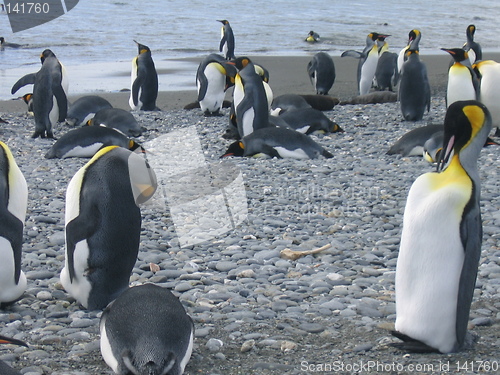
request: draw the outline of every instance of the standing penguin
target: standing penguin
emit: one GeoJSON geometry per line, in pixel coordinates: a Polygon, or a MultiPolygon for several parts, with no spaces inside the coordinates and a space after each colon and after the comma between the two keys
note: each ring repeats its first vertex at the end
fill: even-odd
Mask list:
{"type": "Polygon", "coordinates": [[[198,101],[203,112],[206,116],[213,115],[218,115],[223,105],[226,90],[234,84],[234,78],[236,74],[236,69],[233,65],[226,63],[224,58],[217,54],[210,54],[200,63],[197,70],[196,79],[198,94],[198,101]]]}
{"type": "Polygon", "coordinates": [[[141,215],[138,204],[146,201],[153,195],[156,188],[156,179],[153,172],[143,157],[124,148],[109,145],[95,154],[93,158],[76,173],[68,185],[66,196],[65,229],[66,239],[66,253],[65,266],[61,272],[61,282],[66,291],[86,308],[91,310],[102,309],[128,287],[130,275],[138,255],[141,226],[141,215]]]}
{"type": "Polygon", "coordinates": [[[25,291],[27,284],[27,280],[21,268],[21,261],[24,223],[26,214],[28,189],[24,176],[17,165],[11,152],[7,145],[0,141],[0,304],[13,302],[19,298],[25,291]]]}
{"type": "Polygon", "coordinates": [[[341,54],[341,57],[350,56],[359,59],[358,68],[358,79],[359,95],[364,95],[369,93],[377,67],[379,55],[378,52],[378,46],[376,42],[380,35],[380,34],[373,32],[366,37],[366,46],[362,52],[351,50],[346,51],[341,54]]]}
{"type": "MultiPolygon", "coordinates": [[[[403,48],[402,48],[398,54],[397,63],[398,76],[398,80],[399,80],[403,64],[406,60],[406,53],[408,49],[412,46],[414,51],[419,51],[419,45],[421,37],[421,33],[418,29],[414,29],[409,32],[408,37],[407,45],[403,48]]],[[[395,81],[394,84],[395,85],[399,82],[395,81]]]]}
{"type": "Polygon", "coordinates": [[[308,63],[307,68],[308,74],[312,84],[315,89],[316,93],[322,95],[327,95],[334,83],[336,75],[335,72],[335,68],[333,60],[329,54],[324,52],[319,52],[313,56],[312,60],[308,63]]]}
{"type": "Polygon", "coordinates": [[[233,62],[238,70],[235,79],[235,86],[233,94],[235,111],[239,137],[243,137],[253,132],[254,130],[269,126],[269,104],[262,78],[256,73],[256,69],[253,63],[246,57],[240,57],[233,62]]]}
{"type": "Polygon", "coordinates": [[[395,53],[389,51],[389,45],[385,39],[389,36],[386,35],[380,35],[377,41],[383,44],[379,49],[379,58],[377,64],[374,81],[374,85],[377,90],[383,91],[387,89],[390,91],[393,91],[393,87],[398,81],[398,74],[397,63],[398,55],[395,53]]]}
{"type": "Polygon", "coordinates": [[[156,101],[158,94],[158,78],[154,62],[153,61],[150,48],[137,42],[134,40],[138,47],[138,55],[132,60],[131,81],[131,93],[129,101],[129,104],[132,110],[137,110],[154,111],[159,110],[156,105],[156,101]]]}
{"type": "Polygon", "coordinates": [[[51,50],[45,49],[40,57],[43,67],[36,73],[28,74],[16,82],[12,88],[11,93],[13,94],[20,88],[28,84],[34,84],[33,91],[33,109],[35,121],[35,131],[32,136],[33,138],[42,137],[53,138],[52,126],[57,122],[61,122],[65,120],[68,108],[67,91],[67,79],[65,69],[51,50]]]}
{"type": "Polygon", "coordinates": [[[483,60],[485,61],[480,61],[474,65],[474,69],[480,80],[479,99],[490,111],[492,119],[492,126],[497,128],[495,136],[500,136],[500,63],[490,60],[483,60]]]}
{"type": "Polygon", "coordinates": [[[101,353],[106,363],[111,367],[115,374],[160,375],[182,375],[192,353],[194,333],[194,325],[181,303],[168,289],[152,284],[146,284],[129,288],[107,307],[101,316],[100,327],[101,337],[100,341],[101,353]]]}
{"type": "Polygon", "coordinates": [[[461,48],[456,48],[448,49],[442,48],[442,50],[448,52],[453,57],[454,63],[450,68],[448,72],[448,79],[446,99],[447,108],[455,101],[470,100],[474,100],[478,99],[479,89],[479,81],[476,74],[472,68],[467,52],[461,48]]]}
{"type": "Polygon", "coordinates": [[[396,345],[411,351],[436,351],[447,353],[463,350],[470,344],[466,336],[469,315],[475,284],[481,250],[482,232],[480,209],[480,182],[477,165],[479,154],[491,129],[491,120],[487,107],[476,101],[458,101],[449,106],[445,117],[443,150],[440,155],[436,172],[423,174],[415,180],[409,192],[404,215],[400,248],[397,262],[395,290],[396,308],[395,335],[405,341],[396,345]]]}
{"type": "Polygon", "coordinates": [[[411,47],[406,53],[406,60],[403,65],[400,78],[399,89],[399,94],[400,106],[403,117],[406,121],[420,121],[423,117],[425,110],[429,111],[430,107],[431,91],[425,64],[420,60],[418,48],[414,49],[411,47]]]}
{"type": "Polygon", "coordinates": [[[235,59],[235,53],[234,55],[235,45],[235,41],[233,31],[229,23],[229,21],[225,20],[216,20],[224,25],[221,28],[221,38],[219,48],[219,52],[222,52],[227,60],[235,59]]]}

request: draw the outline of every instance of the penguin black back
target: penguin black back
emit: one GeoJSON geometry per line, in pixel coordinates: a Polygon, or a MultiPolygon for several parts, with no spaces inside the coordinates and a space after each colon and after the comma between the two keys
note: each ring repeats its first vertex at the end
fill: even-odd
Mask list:
{"type": "Polygon", "coordinates": [[[66,196],[66,260],[65,267],[61,273],[61,281],[66,290],[71,294],[87,309],[102,309],[128,286],[130,274],[137,258],[141,227],[141,214],[138,205],[151,197],[156,189],[156,180],[153,172],[142,157],[126,149],[114,146],[110,146],[101,150],[83,167],[75,175],[69,183],[66,196]]]}
{"type": "Polygon", "coordinates": [[[178,375],[182,374],[191,354],[194,334],[194,325],[181,303],[168,289],[152,284],[146,284],[126,289],[103,313],[100,324],[101,338],[101,352],[107,364],[118,374],[165,374],[178,375]]]}
{"type": "Polygon", "coordinates": [[[132,109],[139,109],[147,111],[152,111],[159,110],[156,105],[156,101],[158,94],[158,78],[156,69],[151,55],[151,51],[149,47],[134,41],[138,47],[138,56],[133,59],[131,96],[129,102],[132,109]]]}

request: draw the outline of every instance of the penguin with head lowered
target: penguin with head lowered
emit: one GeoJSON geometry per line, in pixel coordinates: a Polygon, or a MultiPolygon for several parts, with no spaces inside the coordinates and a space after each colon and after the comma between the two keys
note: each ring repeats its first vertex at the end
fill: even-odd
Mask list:
{"type": "Polygon", "coordinates": [[[396,269],[395,291],[396,309],[395,335],[404,341],[394,344],[406,350],[423,352],[434,351],[445,353],[456,352],[467,348],[471,343],[467,335],[467,328],[481,251],[482,231],[480,208],[480,182],[477,163],[480,152],[491,129],[491,118],[486,106],[476,101],[457,101],[449,106],[445,115],[443,148],[440,154],[436,172],[423,174],[415,180],[409,191],[403,219],[403,227],[396,269]]]}
{"type": "Polygon", "coordinates": [[[138,47],[138,55],[132,60],[131,81],[131,93],[129,101],[129,104],[132,110],[156,111],[160,109],[156,105],[156,101],[158,94],[158,75],[151,55],[151,51],[149,47],[139,43],[134,40],[138,47]]]}
{"type": "Polygon", "coordinates": [[[95,95],[87,95],[79,98],[72,104],[69,107],[66,119],[66,123],[72,126],[80,126],[84,125],[91,119],[92,119],[99,110],[107,108],[112,108],[112,105],[105,99],[99,96],[95,95]]]}
{"type": "Polygon", "coordinates": [[[221,109],[223,105],[226,90],[234,84],[234,78],[236,74],[236,69],[234,65],[228,64],[224,58],[217,54],[211,54],[202,60],[197,69],[196,80],[198,92],[198,101],[203,112],[206,116],[215,115],[219,115],[221,109]],[[233,72],[228,72],[229,69],[233,72]]]}
{"type": "Polygon", "coordinates": [[[61,122],[65,120],[68,108],[67,91],[67,79],[65,69],[51,50],[45,49],[41,55],[42,68],[36,73],[28,74],[16,82],[12,88],[11,93],[13,94],[22,87],[28,84],[33,84],[33,109],[35,121],[35,131],[32,136],[34,138],[41,137],[54,138],[52,128],[56,122],[61,122]]]}
{"type": "Polygon", "coordinates": [[[131,374],[142,375],[182,375],[192,353],[194,333],[194,325],[181,303],[168,289],[152,284],[145,284],[138,286],[131,287],[124,292],[103,311],[100,323],[100,345],[103,358],[116,374],[125,375],[131,374]]]}
{"type": "Polygon", "coordinates": [[[318,52],[313,56],[312,60],[308,63],[307,68],[308,74],[312,84],[314,87],[317,94],[322,95],[328,95],[329,90],[331,89],[334,83],[336,75],[335,72],[335,68],[333,60],[329,54],[325,52],[318,52]]]}
{"type": "Polygon", "coordinates": [[[399,94],[400,106],[403,117],[406,121],[421,121],[426,109],[429,113],[431,95],[430,86],[427,73],[427,69],[424,63],[420,60],[418,43],[420,38],[412,40],[409,48],[406,52],[405,57],[405,61],[402,66],[399,87],[399,94]]]}
{"type": "Polygon", "coordinates": [[[28,191],[26,182],[22,173],[17,165],[9,148],[5,143],[0,142],[0,304],[13,302],[19,298],[24,292],[27,285],[27,281],[23,271],[21,269],[21,262],[24,224],[26,215],[28,191]]]}
{"type": "Polygon", "coordinates": [[[66,254],[65,265],[60,275],[61,282],[66,291],[88,310],[102,309],[128,287],[130,275],[137,258],[141,228],[141,213],[138,205],[150,199],[156,190],[156,176],[143,157],[124,148],[109,145],[97,152],[92,159],[75,174],[68,186],[66,196],[65,229],[66,254]]]}
{"type": "Polygon", "coordinates": [[[235,79],[235,87],[233,93],[233,101],[235,110],[238,132],[241,138],[258,129],[269,126],[269,111],[270,105],[262,77],[256,71],[256,67],[248,57],[241,57],[229,63],[234,64],[238,70],[235,79]]]}
{"type": "Polygon", "coordinates": [[[219,46],[219,52],[222,52],[226,60],[236,59],[234,52],[235,48],[235,40],[232,28],[231,27],[229,21],[225,20],[217,20],[223,24],[221,28],[221,38],[219,46]]]}

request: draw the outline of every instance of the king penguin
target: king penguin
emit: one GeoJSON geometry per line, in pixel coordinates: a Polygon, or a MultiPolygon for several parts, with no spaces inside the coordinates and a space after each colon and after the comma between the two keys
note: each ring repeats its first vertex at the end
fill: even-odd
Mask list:
{"type": "Polygon", "coordinates": [[[331,89],[334,83],[336,75],[335,72],[335,68],[333,60],[329,54],[325,52],[318,52],[313,56],[312,60],[308,63],[307,67],[307,71],[312,84],[317,94],[322,95],[328,95],[329,90],[331,89]]]}
{"type": "Polygon", "coordinates": [[[76,173],[68,185],[66,196],[65,227],[66,256],[65,265],[60,275],[61,283],[67,292],[72,296],[85,308],[91,310],[102,309],[128,287],[130,275],[137,258],[141,228],[141,213],[138,205],[150,199],[156,190],[156,177],[144,158],[124,148],[110,145],[98,151],[91,160],[76,173]]]}
{"type": "Polygon", "coordinates": [[[141,135],[143,130],[132,113],[120,108],[105,108],[98,111],[91,120],[86,123],[92,126],[104,126],[116,129],[117,130],[128,136],[137,137],[141,135]]]}
{"type": "Polygon", "coordinates": [[[239,136],[243,137],[258,129],[269,126],[269,110],[270,106],[263,80],[259,74],[257,74],[255,66],[248,57],[240,57],[232,62],[238,70],[235,79],[235,87],[233,93],[233,99],[239,136]]]}
{"type": "Polygon", "coordinates": [[[474,37],[476,29],[475,25],[471,24],[466,28],[466,42],[463,47],[464,50],[468,52],[469,59],[471,64],[473,64],[478,61],[482,61],[482,49],[479,43],[474,41],[474,37]]]}
{"type": "Polygon", "coordinates": [[[231,27],[229,21],[225,20],[216,20],[224,25],[221,28],[221,38],[219,46],[219,52],[222,52],[226,60],[231,60],[236,58],[234,53],[235,47],[235,40],[232,28],[231,27]]]}
{"type": "Polygon", "coordinates": [[[198,67],[196,75],[196,81],[198,93],[198,101],[203,112],[206,116],[215,115],[219,115],[221,109],[223,105],[226,90],[234,84],[234,78],[236,75],[236,69],[234,65],[228,64],[224,58],[217,54],[211,54],[202,60],[198,67]],[[232,73],[227,71],[232,69],[232,73]]]}
{"type": "Polygon", "coordinates": [[[379,49],[379,56],[376,69],[374,80],[374,85],[378,91],[382,91],[386,90],[393,91],[393,86],[397,85],[399,72],[398,71],[397,64],[398,54],[389,51],[389,45],[385,39],[389,36],[387,35],[379,35],[378,42],[383,44],[379,49]]]}
{"type": "Polygon", "coordinates": [[[478,62],[474,65],[474,69],[477,73],[480,80],[479,99],[490,111],[492,118],[492,126],[497,128],[495,136],[500,136],[500,63],[490,60],[484,60],[478,62]]]}
{"type": "MultiPolygon", "coordinates": [[[[5,375],[21,375],[21,372],[18,371],[14,369],[8,365],[4,362],[0,360],[0,374],[5,375]]],[[[21,346],[28,347],[28,345],[24,342],[20,340],[15,339],[0,335],[0,344],[8,344],[21,346]]]]}
{"type": "Polygon", "coordinates": [[[129,104],[132,110],[157,111],[156,101],[158,94],[158,75],[151,55],[151,51],[149,47],[139,43],[134,40],[138,47],[138,55],[132,60],[131,81],[131,93],[129,101],[129,104]]]}
{"type": "Polygon", "coordinates": [[[303,159],[315,159],[321,156],[332,159],[333,155],[318,144],[310,137],[297,131],[287,128],[270,126],[270,127],[259,129],[244,137],[242,139],[231,144],[226,152],[222,157],[233,156],[242,156],[247,157],[265,155],[269,157],[303,159]]]}
{"type": "Polygon", "coordinates": [[[487,107],[476,101],[457,101],[448,107],[445,117],[443,150],[440,154],[436,172],[423,174],[415,180],[409,191],[403,219],[403,228],[397,262],[395,286],[396,318],[394,335],[404,341],[395,345],[411,351],[451,353],[466,349],[471,343],[466,334],[481,250],[482,228],[480,209],[480,182],[477,163],[480,152],[491,129],[491,119],[487,107]]]}
{"type": "Polygon", "coordinates": [[[115,374],[164,375],[182,375],[192,353],[194,334],[194,324],[181,303],[168,289],[152,284],[139,285],[128,289],[106,308],[101,317],[100,326],[100,345],[102,355],[105,361],[115,374]]]}
{"type": "Polygon", "coordinates": [[[406,53],[407,58],[403,65],[400,78],[399,89],[399,95],[400,107],[403,117],[407,121],[421,121],[426,109],[429,113],[430,107],[431,94],[426,65],[420,60],[418,46],[414,49],[413,45],[406,53]]]}
{"type": "Polygon", "coordinates": [[[378,45],[376,42],[380,34],[373,32],[368,34],[366,40],[366,46],[362,52],[351,50],[346,51],[341,54],[341,57],[350,56],[359,59],[358,66],[358,79],[359,95],[364,95],[369,93],[377,67],[379,55],[378,52],[378,45]]]}
{"type": "Polygon", "coordinates": [[[56,141],[45,155],[46,159],[76,157],[89,158],[95,155],[97,151],[104,147],[114,145],[126,148],[132,151],[138,150],[145,151],[139,144],[122,133],[113,128],[102,126],[84,126],[79,128],[73,129],[64,134],[56,141]]]}
{"type": "Polygon", "coordinates": [[[105,108],[113,108],[109,101],[99,96],[95,95],[86,95],[88,96],[83,96],[77,99],[74,103],[70,105],[66,118],[66,123],[72,126],[80,126],[84,125],[92,118],[93,118],[98,111],[105,108]]]}
{"type": "Polygon", "coordinates": [[[36,73],[26,75],[16,82],[12,88],[11,93],[13,94],[20,88],[28,84],[33,84],[33,109],[35,121],[35,131],[32,136],[34,138],[41,137],[54,138],[52,128],[57,121],[61,122],[65,120],[68,108],[67,91],[68,83],[66,72],[64,67],[59,61],[54,53],[51,50],[47,49],[42,52],[40,57],[42,64],[41,69],[36,73]]]}
{"type": "Polygon", "coordinates": [[[479,91],[479,81],[476,74],[472,68],[467,52],[461,48],[454,48],[450,49],[442,48],[442,50],[448,52],[453,57],[454,63],[449,69],[448,74],[448,80],[446,98],[446,102],[447,106],[451,105],[454,101],[472,100],[478,99],[479,91]]]}
{"type": "Polygon", "coordinates": [[[398,54],[397,62],[398,76],[398,80],[394,82],[394,86],[398,83],[403,65],[406,60],[406,53],[409,48],[413,45],[413,49],[418,51],[420,39],[421,39],[421,33],[418,29],[414,29],[409,32],[408,37],[407,45],[403,48],[402,48],[398,54]]]}
{"type": "Polygon", "coordinates": [[[0,304],[13,302],[19,298],[24,292],[27,285],[27,281],[24,273],[21,269],[21,262],[24,224],[26,215],[28,191],[26,181],[21,171],[17,165],[9,148],[5,143],[0,142],[0,304]]]}

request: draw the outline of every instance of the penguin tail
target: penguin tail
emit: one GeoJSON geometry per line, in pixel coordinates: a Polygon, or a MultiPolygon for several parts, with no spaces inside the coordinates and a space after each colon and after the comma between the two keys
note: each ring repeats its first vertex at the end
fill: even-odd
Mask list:
{"type": "Polygon", "coordinates": [[[321,154],[322,154],[323,157],[328,158],[333,158],[333,154],[332,154],[328,151],[324,149],[323,149],[321,154]]]}

